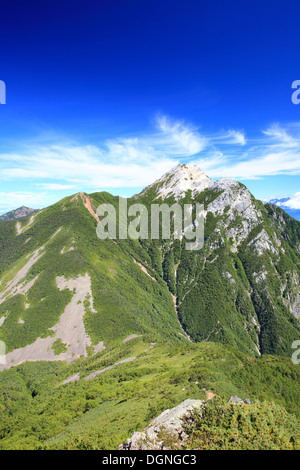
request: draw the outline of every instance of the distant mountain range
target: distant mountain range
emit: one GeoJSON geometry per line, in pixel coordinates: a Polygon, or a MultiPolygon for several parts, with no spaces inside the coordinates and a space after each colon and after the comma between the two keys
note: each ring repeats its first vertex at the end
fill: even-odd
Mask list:
{"type": "Polygon", "coordinates": [[[276,205],[280,207],[284,210],[291,216],[297,220],[300,221],[300,209],[291,209],[288,204],[284,204],[291,200],[291,197],[287,197],[285,198],[275,198],[268,201],[271,205],[272,204],[276,205]]]}
{"type": "Polygon", "coordinates": [[[10,211],[0,216],[0,221],[11,220],[16,220],[24,218],[36,212],[36,210],[34,209],[29,208],[25,206],[21,206],[23,207],[18,208],[15,210],[10,211]]]}

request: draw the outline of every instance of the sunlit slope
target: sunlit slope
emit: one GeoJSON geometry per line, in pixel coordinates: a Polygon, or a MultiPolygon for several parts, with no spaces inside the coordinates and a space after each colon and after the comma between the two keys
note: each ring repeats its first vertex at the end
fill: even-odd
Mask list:
{"type": "MultiPolygon", "coordinates": [[[[0,287],[0,339],[5,342],[8,353],[35,343],[31,354],[27,354],[28,350],[22,350],[16,358],[12,357],[11,364],[25,360],[47,359],[47,350],[51,359],[69,359],[98,350],[115,341],[123,341],[128,335],[155,332],[163,338],[173,338],[177,341],[184,336],[177,319],[172,297],[166,285],[160,276],[149,276],[146,268],[142,271],[140,254],[132,247],[124,248],[110,240],[99,240],[96,234],[97,221],[87,207],[85,194],[65,199],[21,222],[1,222],[0,227],[1,282],[0,287]],[[60,319],[68,307],[78,320],[66,321],[61,326],[60,319]],[[83,330],[88,337],[85,350],[76,351],[73,341],[83,343],[83,330]],[[57,345],[60,354],[53,353],[53,342],[57,345]],[[73,336],[67,332],[68,328],[73,328],[74,332],[73,336]],[[81,328],[81,335],[76,334],[81,328]],[[43,350],[40,357],[39,348],[43,350]]],[[[102,194],[103,200],[109,199],[110,195],[102,194]]],[[[88,198],[91,207],[93,202],[88,198]]]]}
{"type": "Polygon", "coordinates": [[[227,178],[222,178],[216,182],[210,181],[192,165],[180,165],[134,198],[134,202],[140,202],[150,207],[154,204],[203,204],[205,221],[204,230],[204,245],[201,250],[187,251],[184,239],[167,241],[161,240],[159,244],[144,244],[153,260],[153,265],[162,270],[163,276],[176,300],[178,317],[183,327],[193,341],[209,340],[233,345],[243,351],[255,354],[275,354],[291,356],[291,347],[294,341],[299,339],[300,293],[300,223],[289,216],[281,208],[263,203],[255,198],[243,184],[227,178]],[[207,186],[198,191],[194,178],[200,178],[202,185],[207,186]]]}
{"type": "MultiPolygon", "coordinates": [[[[141,431],[160,413],[179,404],[188,398],[206,400],[216,395],[223,396],[227,401],[232,394],[252,402],[258,400],[274,402],[299,417],[299,369],[288,358],[268,356],[254,359],[234,348],[216,343],[204,342],[196,344],[186,343],[173,344],[169,342],[153,344],[153,336],[136,338],[113,348],[104,350],[93,357],[83,358],[69,364],[58,362],[25,363],[0,373],[0,449],[116,449],[136,431],[141,431]]],[[[266,424],[269,419],[266,412],[266,424]]]]}

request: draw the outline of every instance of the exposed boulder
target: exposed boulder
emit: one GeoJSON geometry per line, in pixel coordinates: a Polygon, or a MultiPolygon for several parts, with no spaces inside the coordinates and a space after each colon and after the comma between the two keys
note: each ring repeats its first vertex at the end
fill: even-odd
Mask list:
{"type": "Polygon", "coordinates": [[[181,444],[188,436],[184,434],[182,418],[194,409],[199,409],[203,407],[205,403],[204,401],[195,399],[188,399],[179,405],[171,409],[166,410],[157,417],[141,432],[136,432],[128,439],[126,444],[122,444],[119,448],[119,450],[145,450],[149,449],[158,450],[167,450],[168,448],[163,441],[162,433],[165,433],[175,440],[180,438],[181,444]]]}
{"type": "Polygon", "coordinates": [[[237,396],[231,396],[229,399],[228,403],[239,404],[251,404],[251,401],[248,399],[243,400],[237,396]]]}

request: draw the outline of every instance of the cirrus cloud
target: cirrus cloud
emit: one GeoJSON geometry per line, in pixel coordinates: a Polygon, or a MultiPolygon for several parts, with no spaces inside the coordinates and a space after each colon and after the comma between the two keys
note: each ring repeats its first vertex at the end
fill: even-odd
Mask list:
{"type": "Polygon", "coordinates": [[[11,185],[16,196],[9,198],[7,193],[0,194],[0,207],[10,207],[9,199],[14,208],[18,200],[34,201],[29,190],[36,194],[36,204],[40,201],[42,206],[47,194],[64,191],[99,190],[112,188],[143,188],[180,163],[195,163],[212,178],[228,177],[238,179],[256,179],[271,175],[300,175],[300,123],[293,123],[284,127],[276,123],[263,130],[256,138],[246,139],[244,131],[231,129],[212,133],[200,132],[197,127],[164,115],[156,116],[155,130],[138,136],[110,139],[99,144],[87,145],[58,136],[52,135],[51,141],[44,142],[40,139],[19,146],[19,151],[0,153],[0,182],[11,185]],[[19,193],[20,182],[27,189],[24,193],[19,193]]]}

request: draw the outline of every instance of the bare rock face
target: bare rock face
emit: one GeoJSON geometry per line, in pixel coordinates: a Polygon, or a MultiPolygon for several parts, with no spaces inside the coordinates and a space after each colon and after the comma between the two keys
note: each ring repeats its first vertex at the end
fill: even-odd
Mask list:
{"type": "Polygon", "coordinates": [[[171,170],[154,183],[146,188],[141,194],[144,194],[150,187],[156,187],[157,198],[161,196],[162,200],[172,196],[177,200],[185,196],[186,192],[190,190],[193,196],[199,193],[205,189],[213,185],[214,181],[209,178],[200,168],[195,165],[189,165],[181,164],[171,170]]]}
{"type": "MultiPolygon", "coordinates": [[[[176,407],[164,411],[157,417],[141,432],[136,432],[128,439],[127,443],[119,445],[119,450],[170,450],[165,441],[170,441],[174,446],[174,443],[178,443],[179,447],[186,441],[188,437],[185,433],[183,427],[183,418],[191,412],[195,410],[199,410],[204,408],[206,403],[205,401],[194,399],[187,399],[176,407]]],[[[242,399],[237,396],[231,396],[227,402],[234,405],[246,404],[250,406],[251,402],[249,399],[242,399]]]]}
{"type": "Polygon", "coordinates": [[[164,432],[176,439],[176,438],[183,442],[186,437],[183,429],[182,422],[183,417],[189,412],[193,411],[193,409],[199,409],[203,407],[205,402],[201,400],[192,399],[188,399],[179,405],[171,409],[166,410],[157,417],[141,432],[133,433],[130,439],[128,439],[126,444],[122,444],[119,448],[119,450],[145,450],[149,449],[158,450],[166,450],[167,448],[163,443],[161,433],[164,432]]]}
{"type": "Polygon", "coordinates": [[[251,401],[248,399],[246,399],[244,400],[235,395],[229,398],[228,403],[235,404],[251,404],[251,401]]]}

